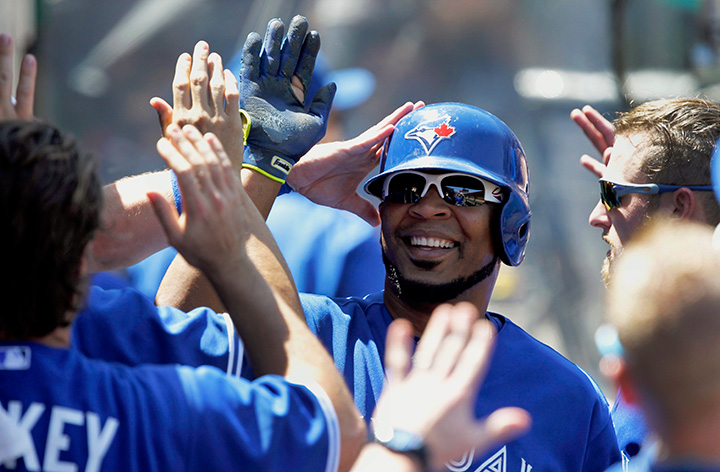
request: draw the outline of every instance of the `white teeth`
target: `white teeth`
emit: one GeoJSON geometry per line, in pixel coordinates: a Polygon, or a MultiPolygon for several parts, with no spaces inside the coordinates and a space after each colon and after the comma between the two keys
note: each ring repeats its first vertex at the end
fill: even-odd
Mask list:
{"type": "Polygon", "coordinates": [[[454,247],[454,243],[450,241],[442,239],[432,238],[418,237],[414,236],[410,238],[410,242],[412,246],[438,247],[439,248],[450,248],[454,247]]]}

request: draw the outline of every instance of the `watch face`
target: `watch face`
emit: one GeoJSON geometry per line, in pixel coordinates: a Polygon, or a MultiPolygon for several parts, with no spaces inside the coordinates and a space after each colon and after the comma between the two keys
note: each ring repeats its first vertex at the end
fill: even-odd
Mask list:
{"type": "Polygon", "coordinates": [[[419,435],[402,430],[394,430],[392,437],[385,445],[385,446],[394,451],[399,452],[416,452],[424,448],[423,440],[419,435]]]}

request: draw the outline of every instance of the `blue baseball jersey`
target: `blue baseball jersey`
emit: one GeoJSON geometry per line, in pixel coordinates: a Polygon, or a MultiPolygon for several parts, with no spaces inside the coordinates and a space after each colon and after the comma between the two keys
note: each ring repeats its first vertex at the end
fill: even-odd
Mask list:
{"type": "Polygon", "coordinates": [[[131,367],[87,358],[73,349],[58,349],[39,344],[1,342],[0,347],[0,405],[12,420],[32,434],[32,444],[21,457],[6,461],[0,468],[4,470],[168,471],[227,470],[285,470],[330,471],[336,468],[339,455],[339,427],[329,399],[323,394],[315,395],[303,386],[291,384],[280,377],[265,376],[253,382],[230,377],[214,367],[160,366],[131,367]]]}
{"type": "Polygon", "coordinates": [[[611,415],[614,423],[618,440],[618,445],[623,455],[623,459],[627,461],[632,459],[639,453],[648,434],[648,431],[642,411],[636,406],[626,402],[621,392],[619,390],[611,411],[611,415]]]}
{"type": "MultiPolygon", "coordinates": [[[[491,365],[478,397],[475,414],[482,418],[499,407],[514,406],[525,408],[533,417],[531,432],[518,439],[496,447],[483,455],[470,450],[466,455],[447,465],[447,469],[456,472],[511,471],[515,472],[548,471],[560,472],[603,471],[621,459],[607,401],[593,380],[580,368],[549,347],[536,340],[508,319],[500,315],[488,313],[498,332],[496,346],[491,365]]],[[[333,299],[315,295],[301,295],[308,324],[331,353],[354,395],[357,406],[366,419],[370,419],[385,380],[383,363],[387,328],[392,321],[381,292],[362,298],[333,299]]]]}
{"type": "Polygon", "coordinates": [[[208,308],[198,308],[187,313],[171,307],[155,306],[153,300],[134,289],[108,290],[92,286],[86,305],[76,318],[72,326],[72,346],[90,358],[116,362],[132,366],[143,364],[179,364],[191,366],[215,366],[231,375],[250,378],[248,363],[243,364],[243,344],[236,334],[230,315],[217,313],[208,308]]]}

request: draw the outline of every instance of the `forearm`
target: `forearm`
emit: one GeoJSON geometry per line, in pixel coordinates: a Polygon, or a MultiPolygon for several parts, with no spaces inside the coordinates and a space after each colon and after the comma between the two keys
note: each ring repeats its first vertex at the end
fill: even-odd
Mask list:
{"type": "MultiPolygon", "coordinates": [[[[342,377],[328,352],[307,327],[295,286],[278,248],[260,214],[255,210],[256,219],[246,247],[247,261],[222,271],[208,274],[209,279],[217,290],[220,300],[227,309],[245,346],[245,350],[256,374],[260,375],[271,374],[282,375],[292,382],[305,384],[311,381],[321,386],[333,403],[339,422],[342,440],[341,453],[341,470],[348,470],[366,439],[365,426],[342,377]]],[[[256,208],[248,208],[243,211],[251,212],[256,208]]]]}
{"type": "Polygon", "coordinates": [[[146,195],[150,190],[162,195],[170,202],[174,202],[172,186],[169,171],[162,171],[125,178],[104,187],[104,207],[102,217],[102,226],[94,240],[92,272],[108,270],[129,266],[168,246],[167,239],[146,195]]]}

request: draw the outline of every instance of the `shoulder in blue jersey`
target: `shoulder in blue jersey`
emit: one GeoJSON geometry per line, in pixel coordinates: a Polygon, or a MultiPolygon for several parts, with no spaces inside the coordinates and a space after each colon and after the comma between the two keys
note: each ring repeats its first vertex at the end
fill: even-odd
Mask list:
{"type": "Polygon", "coordinates": [[[242,368],[248,370],[247,365],[243,366],[243,346],[236,334],[233,324],[227,314],[219,314],[208,308],[198,308],[187,313],[171,307],[157,307],[151,299],[134,289],[106,290],[92,286],[85,309],[76,318],[72,326],[73,346],[87,357],[120,363],[132,366],[142,364],[179,364],[193,366],[209,365],[217,367],[229,374],[239,376],[242,368]]]}
{"type": "Polygon", "coordinates": [[[26,362],[2,363],[0,370],[0,404],[12,420],[31,433],[34,442],[21,458],[2,464],[6,470],[140,470],[144,471],[221,470],[291,470],[328,471],[337,469],[339,442],[337,419],[327,396],[313,394],[306,387],[288,383],[282,377],[266,376],[253,382],[229,377],[214,367],[148,366],[130,367],[88,359],[72,349],[56,349],[33,343],[3,343],[0,349],[17,351],[26,362]]]}
{"type": "MultiPolygon", "coordinates": [[[[487,314],[498,330],[497,343],[492,363],[478,397],[476,412],[478,416],[485,416],[499,407],[516,406],[526,409],[533,417],[532,430],[523,437],[498,447],[486,454],[477,455],[472,451],[447,466],[453,472],[513,471],[524,472],[545,470],[574,472],[587,471],[603,471],[612,464],[621,460],[607,402],[594,381],[581,369],[547,346],[536,340],[508,319],[499,315],[487,314]]],[[[330,299],[326,297],[300,294],[309,328],[315,332],[331,353],[354,395],[357,407],[367,419],[371,415],[385,379],[383,364],[386,330],[392,319],[383,302],[383,293],[376,293],[363,298],[330,299]]]]}

